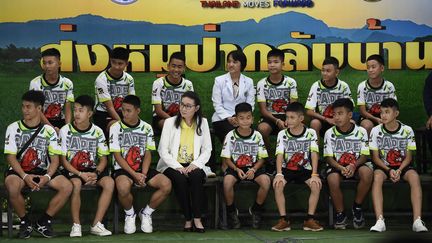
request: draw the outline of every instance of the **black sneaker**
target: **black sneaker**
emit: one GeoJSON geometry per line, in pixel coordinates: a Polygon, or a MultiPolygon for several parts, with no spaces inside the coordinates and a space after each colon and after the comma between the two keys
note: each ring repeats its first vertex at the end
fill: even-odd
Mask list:
{"type": "Polygon", "coordinates": [[[47,223],[42,223],[38,221],[37,221],[35,226],[34,224],[34,229],[38,232],[43,236],[47,238],[51,238],[54,237],[54,233],[51,225],[51,221],[49,220],[48,219],[47,223]]]}
{"type": "Polygon", "coordinates": [[[343,213],[337,213],[336,216],[336,222],[334,226],[335,229],[346,229],[347,223],[347,218],[345,214],[343,213]]]}
{"type": "Polygon", "coordinates": [[[23,239],[25,239],[30,238],[32,231],[33,233],[33,229],[31,223],[32,222],[21,221],[20,226],[19,232],[18,234],[18,238],[23,239]]]}
{"type": "Polygon", "coordinates": [[[252,217],[252,226],[254,229],[258,229],[261,221],[261,214],[258,212],[253,211],[251,206],[250,208],[249,206],[249,213],[252,217]]]}
{"type": "Polygon", "coordinates": [[[241,225],[238,215],[238,211],[237,209],[233,212],[228,213],[229,218],[231,223],[232,228],[235,229],[240,229],[241,225]]]}
{"type": "Polygon", "coordinates": [[[360,208],[352,208],[353,220],[353,225],[355,229],[359,229],[364,227],[365,223],[365,218],[364,220],[362,209],[360,208]]]}

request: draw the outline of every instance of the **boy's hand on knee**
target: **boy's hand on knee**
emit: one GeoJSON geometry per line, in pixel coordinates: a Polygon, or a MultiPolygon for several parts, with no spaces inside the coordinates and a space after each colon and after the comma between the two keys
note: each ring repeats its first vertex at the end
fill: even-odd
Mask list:
{"type": "Polygon", "coordinates": [[[320,178],[318,177],[320,176],[311,176],[310,181],[310,183],[311,185],[315,183],[319,188],[320,190],[322,187],[322,183],[320,178]]]}
{"type": "Polygon", "coordinates": [[[251,168],[252,169],[250,169],[246,172],[245,176],[248,180],[252,180],[254,178],[255,174],[255,170],[251,168]]]}
{"type": "Polygon", "coordinates": [[[283,187],[286,183],[287,183],[283,175],[281,174],[277,174],[274,179],[273,182],[273,186],[274,188],[280,184],[281,182],[283,187]]]}
{"type": "Polygon", "coordinates": [[[24,177],[24,181],[26,184],[32,191],[39,190],[39,186],[38,183],[35,182],[34,178],[38,177],[38,176],[30,174],[28,174],[28,175],[24,177]]]}

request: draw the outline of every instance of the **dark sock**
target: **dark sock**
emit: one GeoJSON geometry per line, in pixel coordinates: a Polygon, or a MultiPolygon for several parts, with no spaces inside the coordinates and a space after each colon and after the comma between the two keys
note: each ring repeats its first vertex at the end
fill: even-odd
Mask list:
{"type": "Polygon", "coordinates": [[[25,222],[28,223],[30,222],[30,220],[28,216],[28,214],[26,214],[21,218],[20,219],[20,220],[25,222]]]}
{"type": "Polygon", "coordinates": [[[287,222],[289,222],[289,216],[287,215],[282,215],[281,214],[280,219],[283,219],[287,222]]]}
{"type": "Polygon", "coordinates": [[[39,220],[39,222],[43,224],[47,224],[49,220],[50,221],[52,220],[52,216],[51,216],[46,213],[45,212],[39,220]]]}
{"type": "Polygon", "coordinates": [[[307,220],[316,218],[315,217],[315,216],[310,214],[307,214],[306,219],[307,220]]]}
{"type": "Polygon", "coordinates": [[[362,205],[355,202],[353,204],[353,209],[361,209],[362,207],[362,205]]]}
{"type": "Polygon", "coordinates": [[[236,209],[234,202],[233,204],[229,205],[226,206],[228,214],[229,213],[231,213],[235,211],[236,209]]]}
{"type": "Polygon", "coordinates": [[[263,204],[259,205],[256,201],[252,207],[252,211],[257,212],[261,212],[263,207],[263,204]]]}

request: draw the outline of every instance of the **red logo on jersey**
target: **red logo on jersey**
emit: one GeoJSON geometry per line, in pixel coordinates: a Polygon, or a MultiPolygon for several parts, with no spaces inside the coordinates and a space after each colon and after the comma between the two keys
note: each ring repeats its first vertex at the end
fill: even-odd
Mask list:
{"type": "Polygon", "coordinates": [[[343,153],[338,162],[339,162],[340,165],[345,166],[349,165],[350,164],[354,164],[356,161],[356,157],[354,153],[352,152],[346,152],[344,153],[343,153]]]}
{"type": "Polygon", "coordinates": [[[40,164],[41,164],[41,160],[38,157],[37,151],[33,148],[28,148],[26,152],[24,154],[21,160],[21,165],[22,169],[26,172],[33,170],[35,168],[40,164]]]}
{"type": "Polygon", "coordinates": [[[90,153],[87,151],[78,151],[74,156],[71,161],[71,165],[76,169],[80,171],[84,170],[88,168],[92,168],[94,165],[93,161],[90,160],[90,153]]]}
{"type": "Polygon", "coordinates": [[[401,153],[398,149],[391,149],[387,154],[386,159],[390,166],[400,166],[404,158],[401,153]]]}
{"type": "Polygon", "coordinates": [[[333,118],[333,112],[334,114],[333,110],[333,106],[332,105],[328,105],[325,110],[324,109],[323,116],[324,116],[328,118],[333,118]]]}
{"type": "Polygon", "coordinates": [[[272,105],[272,109],[276,112],[279,113],[284,112],[285,109],[288,103],[286,100],[282,99],[278,99],[274,101],[272,105]]]}
{"type": "Polygon", "coordinates": [[[168,115],[173,116],[177,115],[177,114],[179,111],[179,104],[175,103],[172,103],[168,108],[166,112],[167,112],[168,115]]]}
{"type": "Polygon", "coordinates": [[[379,103],[374,103],[376,104],[373,104],[369,111],[373,116],[379,117],[380,115],[380,110],[381,112],[380,105],[379,103]]]}
{"type": "Polygon", "coordinates": [[[61,116],[61,105],[58,103],[51,103],[53,104],[49,104],[44,113],[45,117],[48,119],[60,118],[61,116]]]}
{"type": "Polygon", "coordinates": [[[239,168],[248,167],[248,166],[252,166],[252,157],[249,155],[242,155],[237,159],[237,163],[236,163],[239,168]]]}
{"type": "Polygon", "coordinates": [[[131,168],[135,171],[137,171],[138,170],[141,163],[142,162],[140,154],[140,149],[138,146],[134,146],[130,148],[126,156],[126,160],[131,168]]]}
{"type": "Polygon", "coordinates": [[[304,153],[302,152],[295,152],[297,153],[293,154],[287,164],[287,169],[292,170],[298,170],[300,166],[304,165],[304,153]]]}
{"type": "Polygon", "coordinates": [[[124,99],[123,97],[116,97],[113,102],[114,109],[118,112],[120,111],[122,104],[122,103],[124,99]]]}

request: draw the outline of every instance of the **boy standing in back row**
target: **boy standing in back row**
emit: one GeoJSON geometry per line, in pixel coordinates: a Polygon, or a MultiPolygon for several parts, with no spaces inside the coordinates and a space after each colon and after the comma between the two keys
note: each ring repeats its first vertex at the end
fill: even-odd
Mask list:
{"type": "Polygon", "coordinates": [[[322,79],[317,81],[311,86],[305,107],[307,110],[307,115],[311,117],[310,127],[315,130],[318,135],[323,136],[326,131],[336,123],[333,117],[333,109],[332,104],[338,99],[343,98],[347,98],[351,99],[351,92],[347,83],[337,78],[340,72],[339,65],[339,61],[333,57],[327,57],[323,62],[321,73],[322,79]],[[318,112],[315,112],[317,108],[318,112]]]}
{"type": "MultiPolygon", "coordinates": [[[[261,80],[257,83],[257,100],[261,114],[261,118],[257,130],[262,134],[267,151],[272,151],[271,148],[269,138],[271,134],[276,134],[281,130],[286,129],[285,118],[285,110],[288,104],[292,103],[298,99],[297,90],[297,84],[295,80],[282,74],[284,63],[284,51],[277,49],[272,49],[267,55],[267,60],[269,75],[268,77],[261,80]]],[[[273,152],[268,154],[273,157],[273,152]]]]}
{"type": "Polygon", "coordinates": [[[121,47],[116,47],[110,53],[110,67],[98,75],[95,82],[95,92],[96,100],[95,113],[93,117],[94,123],[104,131],[106,137],[108,138],[109,128],[114,122],[121,120],[122,113],[121,112],[122,102],[125,96],[132,94],[135,95],[134,80],[132,76],[124,71],[128,67],[129,54],[129,50],[121,47]]]}
{"type": "Polygon", "coordinates": [[[72,108],[70,104],[74,102],[73,85],[71,80],[59,74],[61,64],[60,57],[60,53],[57,49],[51,48],[42,52],[42,67],[45,73],[31,80],[29,90],[33,90],[42,91],[45,97],[45,101],[41,115],[41,119],[43,123],[51,126],[58,132],[62,126],[71,122],[72,114],[72,108]]]}

